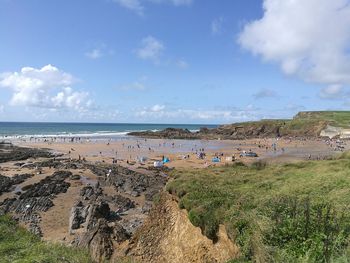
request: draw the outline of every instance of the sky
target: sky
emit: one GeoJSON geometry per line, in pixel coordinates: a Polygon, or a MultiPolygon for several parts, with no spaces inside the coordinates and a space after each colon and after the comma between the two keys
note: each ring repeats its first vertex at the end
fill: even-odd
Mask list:
{"type": "Polygon", "coordinates": [[[348,110],[350,106],[350,1],[344,0],[144,0],[0,0],[0,121],[154,123],[182,123],[219,124],[270,118],[292,118],[298,111],[315,110],[348,110]]]}

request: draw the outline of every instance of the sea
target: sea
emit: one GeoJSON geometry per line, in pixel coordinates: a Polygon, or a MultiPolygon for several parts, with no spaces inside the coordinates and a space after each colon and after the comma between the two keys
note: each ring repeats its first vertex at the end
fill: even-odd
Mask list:
{"type": "Polygon", "coordinates": [[[43,122],[0,122],[0,140],[8,139],[38,137],[38,138],[53,137],[77,137],[100,138],[106,138],[123,137],[127,136],[127,133],[135,131],[158,131],[167,128],[178,128],[187,129],[191,131],[198,131],[201,127],[214,128],[219,125],[184,124],[153,124],[119,123],[65,123],[43,122]]]}

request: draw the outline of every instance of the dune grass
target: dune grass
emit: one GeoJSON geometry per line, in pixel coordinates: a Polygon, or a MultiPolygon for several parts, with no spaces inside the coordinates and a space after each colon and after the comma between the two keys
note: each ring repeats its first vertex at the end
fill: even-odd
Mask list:
{"type": "Polygon", "coordinates": [[[8,216],[0,216],[0,263],[61,263],[63,262],[68,263],[87,263],[92,262],[87,251],[79,249],[64,246],[64,245],[48,243],[43,242],[37,237],[33,235],[20,226],[8,216]]]}
{"type": "Polygon", "coordinates": [[[167,190],[180,198],[179,206],[189,211],[189,218],[194,225],[201,227],[203,233],[215,241],[219,224],[225,224],[229,235],[241,248],[241,257],[236,262],[350,262],[350,252],[349,248],[350,240],[350,159],[349,154],[345,154],[333,160],[301,162],[293,164],[267,165],[260,162],[249,167],[239,164],[227,167],[210,168],[203,170],[186,170],[174,171],[172,175],[174,179],[167,185],[167,190]]]}

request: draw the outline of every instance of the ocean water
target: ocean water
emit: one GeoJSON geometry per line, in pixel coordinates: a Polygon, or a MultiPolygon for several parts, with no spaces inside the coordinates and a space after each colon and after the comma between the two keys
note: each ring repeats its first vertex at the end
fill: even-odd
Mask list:
{"type": "Polygon", "coordinates": [[[151,130],[153,131],[162,130],[169,127],[188,129],[192,131],[198,131],[201,127],[214,128],[218,125],[208,125],[186,124],[128,124],[122,123],[118,124],[106,123],[54,123],[32,122],[0,122],[0,139],[4,139],[34,137],[97,137],[110,138],[124,136],[129,132],[136,131],[142,131],[151,130]]]}

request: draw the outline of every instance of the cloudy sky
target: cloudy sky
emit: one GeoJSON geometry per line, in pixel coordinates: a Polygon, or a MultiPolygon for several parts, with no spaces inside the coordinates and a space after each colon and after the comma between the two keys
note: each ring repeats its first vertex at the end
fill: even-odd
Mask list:
{"type": "Polygon", "coordinates": [[[350,1],[344,0],[130,0],[0,0],[0,121],[132,122],[163,123],[226,123],[264,118],[287,118],[302,110],[350,109],[350,1]]]}

